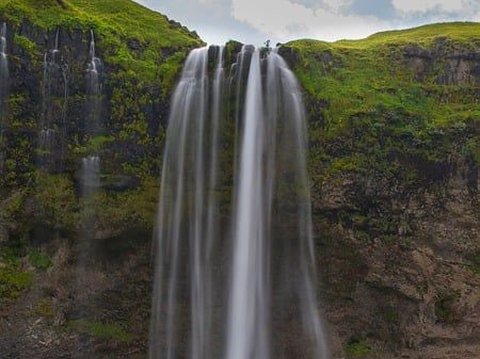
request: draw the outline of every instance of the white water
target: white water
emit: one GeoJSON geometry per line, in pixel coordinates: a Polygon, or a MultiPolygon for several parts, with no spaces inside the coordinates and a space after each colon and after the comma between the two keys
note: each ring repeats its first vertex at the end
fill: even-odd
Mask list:
{"type": "Polygon", "coordinates": [[[101,88],[99,78],[100,71],[103,66],[101,59],[96,56],[96,47],[95,36],[93,30],[91,30],[90,35],[91,37],[89,51],[89,60],[87,70],[87,86],[88,86],[87,90],[89,94],[95,95],[99,95],[101,92],[101,88]]]}
{"type": "Polygon", "coordinates": [[[88,156],[82,159],[82,169],[81,173],[82,183],[82,198],[88,198],[95,194],[100,186],[100,157],[93,155],[92,156],[88,156]]]}
{"type": "Polygon", "coordinates": [[[193,50],[187,60],[179,83],[173,97],[164,157],[155,248],[156,262],[149,351],[149,358],[235,359],[330,358],[321,324],[315,287],[317,283],[312,238],[309,185],[306,169],[306,125],[300,89],[293,74],[276,51],[264,56],[252,47],[245,46],[239,55],[230,80],[226,81],[223,63],[224,49],[216,47],[193,50]]]}
{"type": "Polygon", "coordinates": [[[239,186],[234,224],[234,258],[229,312],[227,358],[231,359],[254,358],[268,358],[268,344],[265,338],[268,334],[267,319],[266,296],[265,289],[267,288],[265,263],[262,259],[265,255],[264,229],[263,176],[262,162],[263,152],[263,110],[260,62],[260,53],[257,49],[253,55],[251,62],[246,95],[243,136],[241,143],[240,165],[237,184],[239,186]]]}
{"type": "MultiPolygon", "coordinates": [[[[93,30],[90,30],[90,37],[89,54],[86,75],[86,91],[87,95],[85,127],[86,133],[90,136],[97,136],[101,127],[101,102],[102,88],[100,80],[100,72],[102,68],[102,63],[100,59],[96,57],[96,49],[95,36],[93,30]]],[[[93,196],[100,186],[100,159],[99,155],[95,153],[88,156],[82,159],[82,184],[85,189],[84,193],[84,197],[89,197],[93,196]]]]}
{"type": "Polygon", "coordinates": [[[68,66],[64,60],[59,47],[60,41],[60,28],[56,30],[53,46],[44,53],[43,62],[42,112],[38,139],[39,159],[39,165],[45,170],[49,171],[59,167],[64,158],[65,153],[65,144],[67,133],[67,125],[66,121],[68,97],[68,66]],[[62,98],[63,102],[62,106],[58,106],[57,98],[62,98]],[[58,132],[59,136],[55,136],[58,132]],[[58,145],[59,150],[56,151],[58,145]]]}
{"type": "Polygon", "coordinates": [[[0,173],[3,172],[5,155],[4,150],[4,124],[7,111],[8,87],[9,78],[9,74],[7,50],[7,27],[6,23],[3,23],[0,28],[0,173]]]}
{"type": "Polygon", "coordinates": [[[7,95],[8,89],[9,71],[8,67],[7,44],[7,27],[6,23],[3,23],[0,29],[0,117],[3,118],[4,114],[5,103],[7,95]]]}

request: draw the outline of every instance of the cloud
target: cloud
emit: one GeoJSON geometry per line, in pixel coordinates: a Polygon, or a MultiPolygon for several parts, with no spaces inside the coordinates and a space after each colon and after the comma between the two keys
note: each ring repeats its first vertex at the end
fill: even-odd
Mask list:
{"type": "Polygon", "coordinates": [[[411,27],[439,21],[480,21],[480,0],[474,0],[134,0],[159,11],[192,29],[197,31],[204,40],[210,43],[221,43],[233,39],[246,43],[261,45],[267,38],[275,42],[284,42],[300,38],[311,38],[330,41],[345,38],[353,39],[362,38],[379,31],[411,27]]]}
{"type": "Polygon", "coordinates": [[[401,12],[405,13],[420,12],[425,12],[435,10],[445,12],[461,12],[470,5],[471,1],[459,0],[393,0],[392,2],[395,8],[401,12]]]}
{"type": "Polygon", "coordinates": [[[350,0],[335,1],[331,0],[324,0],[319,7],[308,7],[298,1],[294,2],[290,0],[233,0],[233,18],[248,24],[269,37],[286,41],[297,38],[311,37],[329,41],[344,38],[362,38],[372,33],[386,28],[387,24],[373,16],[361,16],[354,14],[344,14],[342,9],[351,4],[350,0]]]}

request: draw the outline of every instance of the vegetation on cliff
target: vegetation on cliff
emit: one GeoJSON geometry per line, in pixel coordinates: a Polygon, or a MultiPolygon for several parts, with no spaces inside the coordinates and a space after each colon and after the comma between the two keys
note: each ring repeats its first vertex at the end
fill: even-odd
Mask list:
{"type": "MultiPolygon", "coordinates": [[[[0,0],[0,21],[8,24],[8,52],[11,76],[8,116],[4,121],[5,176],[0,179],[7,196],[12,189],[25,193],[34,193],[40,222],[44,221],[55,228],[75,228],[75,213],[81,206],[76,200],[76,185],[80,158],[93,153],[101,153],[104,159],[103,182],[107,188],[115,188],[119,181],[130,182],[130,187],[137,187],[134,182],[140,181],[140,187],[153,196],[158,169],[170,94],[182,63],[190,49],[204,44],[196,34],[163,16],[129,0],[88,1],[84,0],[0,0]],[[37,148],[38,135],[46,104],[52,103],[54,113],[63,111],[63,79],[57,78],[51,98],[44,99],[44,54],[53,50],[57,33],[59,37],[59,53],[66,65],[65,75],[68,82],[66,109],[67,124],[65,129],[66,155],[59,161],[64,161],[62,173],[42,174],[37,171],[39,155],[46,155],[37,148]],[[90,29],[96,38],[98,55],[106,65],[103,80],[102,133],[94,136],[85,132],[85,110],[89,100],[86,96],[85,77],[89,51],[90,29]]],[[[128,198],[135,198],[140,188],[133,188],[128,198]]],[[[104,205],[109,208],[108,201],[118,196],[112,192],[104,205]]],[[[62,124],[57,122],[54,129],[61,131],[62,124]]],[[[23,195],[24,200],[31,200],[32,196],[23,195]]],[[[129,211],[116,207],[122,214],[129,211]]],[[[142,201],[138,211],[145,207],[142,201]]],[[[146,217],[153,217],[149,212],[146,217]]]]}
{"type": "MultiPolygon", "coordinates": [[[[59,335],[71,336],[71,331],[88,334],[91,338],[130,345],[130,340],[144,340],[148,320],[137,320],[149,310],[148,294],[139,302],[137,292],[147,293],[148,279],[142,279],[142,285],[128,277],[148,270],[148,255],[139,255],[120,271],[111,263],[108,276],[117,278],[101,286],[92,279],[97,288],[88,294],[110,304],[118,298],[131,298],[126,305],[131,307],[121,315],[103,316],[87,323],[63,317],[69,302],[63,294],[76,292],[75,271],[79,258],[76,252],[83,222],[94,213],[94,232],[100,246],[111,246],[135,253],[143,253],[152,231],[158,193],[158,176],[170,95],[183,62],[191,48],[204,45],[198,36],[177,23],[130,0],[0,0],[0,23],[7,22],[7,50],[10,74],[7,117],[1,119],[2,134],[0,142],[0,152],[5,156],[0,172],[0,315],[14,315],[16,328],[22,326],[22,320],[12,308],[21,300],[26,300],[33,309],[25,312],[25,321],[38,317],[47,325],[60,321],[59,335]],[[90,30],[95,35],[97,55],[105,65],[100,77],[102,87],[101,110],[102,123],[99,133],[88,133],[86,120],[89,106],[85,78],[89,60],[90,30]],[[102,158],[101,189],[94,201],[94,209],[82,198],[80,173],[82,158],[94,154],[102,158]],[[51,152],[38,148],[46,107],[50,107],[52,127],[56,134],[62,134],[51,152]],[[50,57],[58,38],[58,54],[52,79],[45,79],[44,56],[50,57]],[[42,168],[39,159],[48,156],[54,160],[49,169],[42,168]],[[47,96],[45,89],[49,81],[53,84],[47,96]],[[67,83],[66,102],[64,96],[65,79],[67,83]],[[65,121],[59,115],[65,110],[65,121]]],[[[3,336],[0,351],[10,347],[3,336]]],[[[11,335],[16,343],[27,338],[11,335]]],[[[118,255],[106,250],[108,260],[118,255]]],[[[5,332],[4,322],[0,320],[0,331],[5,332]]]]}
{"type": "Polygon", "coordinates": [[[312,40],[299,40],[288,43],[282,51],[287,55],[308,95],[311,119],[312,160],[316,164],[313,168],[315,175],[325,179],[338,172],[356,172],[377,174],[406,186],[419,184],[442,179],[442,170],[449,167],[449,155],[453,147],[470,162],[478,162],[478,125],[480,117],[480,95],[478,89],[480,83],[479,64],[476,54],[480,46],[480,23],[449,23],[431,25],[408,30],[380,33],[363,40],[328,43],[312,40]],[[326,168],[317,164],[328,164],[326,168]]]}

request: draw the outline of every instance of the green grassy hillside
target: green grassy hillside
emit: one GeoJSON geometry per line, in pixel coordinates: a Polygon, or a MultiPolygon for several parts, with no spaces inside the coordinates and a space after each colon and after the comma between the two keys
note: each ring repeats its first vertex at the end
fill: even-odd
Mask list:
{"type": "Polygon", "coordinates": [[[292,52],[291,58],[295,71],[307,94],[312,120],[311,133],[314,168],[321,168],[322,177],[336,171],[369,172],[374,167],[386,176],[401,176],[404,180],[418,178],[418,171],[401,168],[399,157],[415,159],[406,163],[421,161],[425,166],[445,164],[447,153],[453,145],[461,147],[460,151],[479,162],[480,141],[472,128],[478,127],[480,116],[480,79],[478,70],[480,65],[476,55],[480,48],[480,23],[446,23],[429,25],[407,30],[383,32],[358,41],[344,40],[331,43],[312,40],[297,40],[284,45],[292,52]],[[343,143],[342,152],[323,151],[319,148],[332,144],[338,151],[338,144],[343,143]],[[463,130],[466,137],[460,142],[453,142],[463,130]],[[317,165],[326,158],[329,170],[317,165]]]}
{"type": "Polygon", "coordinates": [[[177,50],[199,46],[203,43],[195,34],[177,24],[171,23],[166,16],[150,10],[130,0],[0,0],[0,13],[3,19],[10,23],[19,25],[22,21],[27,21],[45,30],[53,30],[59,27],[63,29],[81,29],[85,31],[93,29],[99,38],[107,62],[113,65],[118,65],[136,73],[137,78],[151,79],[156,75],[158,63],[166,60],[165,51],[169,55],[176,54],[164,64],[162,69],[169,81],[178,70],[178,66],[184,58],[181,52],[176,53],[177,50]],[[136,51],[132,51],[128,45],[132,39],[138,44],[136,51]]]}

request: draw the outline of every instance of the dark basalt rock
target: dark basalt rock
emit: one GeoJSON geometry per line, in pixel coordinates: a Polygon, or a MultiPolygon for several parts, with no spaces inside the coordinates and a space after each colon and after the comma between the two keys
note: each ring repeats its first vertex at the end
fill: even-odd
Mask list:
{"type": "Polygon", "coordinates": [[[404,56],[408,67],[412,69],[415,75],[416,81],[424,81],[429,75],[433,74],[440,69],[440,73],[437,75],[436,82],[440,85],[453,85],[480,84],[480,48],[471,50],[452,44],[450,40],[443,38],[438,38],[433,47],[428,49],[422,47],[418,45],[409,45],[404,48],[404,56]]]}

